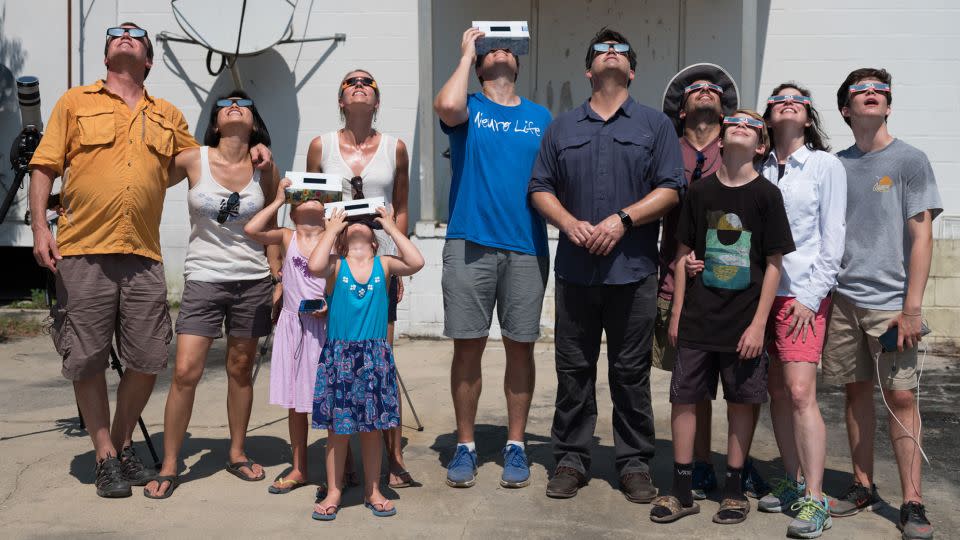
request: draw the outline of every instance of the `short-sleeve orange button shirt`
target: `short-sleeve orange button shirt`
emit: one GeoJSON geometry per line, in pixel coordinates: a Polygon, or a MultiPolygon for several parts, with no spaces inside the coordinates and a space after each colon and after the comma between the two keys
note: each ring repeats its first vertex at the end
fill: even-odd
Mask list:
{"type": "Polygon", "coordinates": [[[173,157],[186,148],[198,146],[180,110],[164,100],[150,96],[146,91],[134,110],[130,109],[123,100],[106,89],[102,80],[92,85],[70,89],[56,103],[39,145],[30,163],[31,167],[44,167],[63,177],[61,200],[64,210],[58,222],[57,244],[61,255],[118,254],[135,254],[161,261],[159,228],[168,181],[168,167],[173,157]]]}

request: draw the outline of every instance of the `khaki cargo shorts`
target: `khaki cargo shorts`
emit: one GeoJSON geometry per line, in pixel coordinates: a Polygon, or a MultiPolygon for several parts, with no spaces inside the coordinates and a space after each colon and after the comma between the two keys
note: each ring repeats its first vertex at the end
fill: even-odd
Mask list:
{"type": "Polygon", "coordinates": [[[834,294],[821,362],[823,383],[837,385],[878,379],[882,388],[889,390],[909,390],[917,387],[917,348],[896,352],[880,353],[880,345],[877,338],[887,330],[889,322],[899,311],[877,310],[859,307],[839,294],[834,294]],[[879,362],[874,360],[879,352],[879,362]]]}
{"type": "Polygon", "coordinates": [[[108,369],[110,352],[115,336],[119,346],[118,353],[125,367],[146,374],[157,374],[167,367],[168,345],[172,338],[172,329],[166,301],[166,286],[162,262],[131,254],[66,256],[57,263],[56,281],[57,303],[50,309],[53,322],[51,333],[56,349],[63,359],[62,375],[69,380],[82,380],[108,369]]]}

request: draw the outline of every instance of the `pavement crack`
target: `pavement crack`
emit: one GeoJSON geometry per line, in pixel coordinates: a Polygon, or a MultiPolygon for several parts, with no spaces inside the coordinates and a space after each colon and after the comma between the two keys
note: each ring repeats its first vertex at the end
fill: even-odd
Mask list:
{"type": "Polygon", "coordinates": [[[11,498],[15,495],[19,488],[21,477],[34,465],[48,458],[54,454],[47,454],[19,469],[14,479],[14,486],[10,493],[5,496],[0,503],[0,508],[3,508],[11,498]]]}

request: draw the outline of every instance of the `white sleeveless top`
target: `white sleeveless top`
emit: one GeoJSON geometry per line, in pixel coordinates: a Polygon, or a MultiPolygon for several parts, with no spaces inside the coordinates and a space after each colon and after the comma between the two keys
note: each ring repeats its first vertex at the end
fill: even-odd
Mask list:
{"type": "MultiPolygon", "coordinates": [[[[396,166],[396,158],[397,138],[381,132],[380,142],[372,158],[361,172],[363,197],[383,197],[388,207],[392,207],[392,199],[396,166]]],[[[339,145],[339,131],[332,131],[321,136],[322,144],[321,169],[325,173],[343,175],[343,200],[352,200],[352,189],[349,179],[355,176],[354,172],[342,157],[339,145]]],[[[396,255],[396,249],[393,241],[383,230],[375,230],[380,246],[379,255],[396,255]]]]}
{"type": "Polygon", "coordinates": [[[232,192],[217,182],[212,175],[209,160],[209,147],[200,147],[201,173],[199,182],[189,189],[187,198],[191,224],[191,230],[184,267],[185,280],[209,282],[226,282],[261,279],[270,274],[263,246],[248,238],[243,231],[244,225],[264,207],[265,199],[260,183],[260,171],[255,169],[251,181],[239,193],[239,204],[233,207],[229,203],[232,192]],[[217,219],[221,214],[226,218],[222,224],[217,219]]]}

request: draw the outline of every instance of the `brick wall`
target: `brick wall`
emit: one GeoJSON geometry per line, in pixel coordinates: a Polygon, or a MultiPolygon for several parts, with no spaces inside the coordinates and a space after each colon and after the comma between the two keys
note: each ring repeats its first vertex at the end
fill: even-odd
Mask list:
{"type": "Polygon", "coordinates": [[[941,239],[935,241],[934,252],[929,281],[924,296],[924,318],[934,332],[924,340],[929,342],[932,352],[939,354],[960,355],[960,240],[951,240],[941,239]]]}

